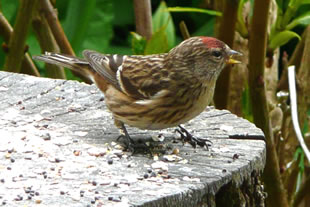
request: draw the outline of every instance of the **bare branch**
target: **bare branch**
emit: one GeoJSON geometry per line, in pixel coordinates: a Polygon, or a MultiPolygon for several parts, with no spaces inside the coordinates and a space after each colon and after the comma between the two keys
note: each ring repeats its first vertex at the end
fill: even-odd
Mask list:
{"type": "Polygon", "coordinates": [[[6,71],[15,72],[20,72],[23,59],[24,59],[25,47],[28,30],[32,18],[32,14],[36,4],[37,4],[38,0],[22,0],[24,1],[20,1],[20,4],[15,24],[13,33],[9,41],[8,48],[9,46],[9,51],[7,56],[6,57],[4,68],[6,71]]]}
{"type": "Polygon", "coordinates": [[[294,207],[298,207],[301,202],[306,196],[308,193],[309,195],[310,189],[310,176],[308,176],[306,180],[303,184],[300,189],[296,194],[293,201],[291,206],[294,207]]]}
{"type": "Polygon", "coordinates": [[[186,39],[190,38],[190,34],[189,33],[186,25],[184,21],[181,21],[179,25],[181,33],[183,37],[183,39],[186,39]]]}
{"type": "Polygon", "coordinates": [[[62,53],[68,54],[74,56],[75,54],[71,46],[58,19],[57,13],[56,13],[54,8],[49,0],[41,0],[41,4],[44,14],[52,32],[57,43],[62,53]]]}
{"type": "Polygon", "coordinates": [[[137,33],[143,36],[147,39],[150,39],[152,35],[152,20],[151,1],[149,0],[134,0],[135,21],[136,25],[136,29],[137,33]]]}
{"type": "MultiPolygon", "coordinates": [[[[39,77],[40,75],[29,54],[27,52],[24,57],[22,62],[21,71],[22,73],[31,75],[38,76],[39,77]]],[[[10,42],[9,41],[13,33],[13,29],[9,23],[6,19],[0,11],[0,31],[4,32],[0,34],[2,34],[3,35],[5,43],[6,42],[10,42]]]]}
{"type": "MultiPolygon", "coordinates": [[[[232,0],[226,1],[216,1],[216,3],[222,2],[223,11],[223,15],[220,17],[220,23],[218,29],[217,35],[218,39],[222,40],[223,41],[231,47],[233,47],[233,44],[235,35],[235,31],[237,19],[237,14],[239,2],[239,0],[232,0]]],[[[227,66],[221,73],[217,81],[214,96],[214,101],[216,108],[222,109],[226,109],[227,107],[229,94],[229,90],[230,70],[231,66],[227,66]]]]}
{"type": "MultiPolygon", "coordinates": [[[[42,0],[40,1],[42,10],[47,21],[51,31],[62,53],[70,55],[75,56],[75,54],[68,39],[67,38],[61,25],[58,18],[57,13],[49,0],[42,0]]],[[[92,83],[92,82],[87,76],[87,75],[82,73],[82,71],[80,72],[75,71],[71,71],[73,74],[80,78],[85,82],[88,83],[92,83]]]]}
{"type": "MultiPolygon", "coordinates": [[[[40,13],[41,8],[41,4],[37,5],[36,10],[34,13],[33,22],[32,22],[35,33],[40,45],[42,52],[46,51],[59,52],[59,48],[54,38],[45,18],[42,13],[40,13]]],[[[47,64],[46,66],[47,76],[51,78],[55,78],[66,79],[66,76],[63,68],[56,65],[47,64]]]]}
{"type": "Polygon", "coordinates": [[[265,182],[266,190],[269,195],[267,199],[267,206],[275,206],[288,207],[288,203],[285,191],[279,171],[279,165],[275,147],[273,135],[270,122],[268,105],[267,103],[266,88],[264,80],[265,63],[266,53],[267,34],[268,18],[268,14],[271,1],[269,0],[254,1],[253,15],[251,25],[251,30],[249,42],[249,50],[250,54],[249,59],[249,79],[250,95],[254,120],[256,126],[262,129],[265,134],[267,147],[267,155],[266,166],[263,177],[265,182]]]}

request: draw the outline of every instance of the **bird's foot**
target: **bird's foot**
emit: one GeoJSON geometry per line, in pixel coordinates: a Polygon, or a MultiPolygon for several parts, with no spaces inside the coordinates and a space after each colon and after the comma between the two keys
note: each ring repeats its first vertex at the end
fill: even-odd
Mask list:
{"type": "Polygon", "coordinates": [[[133,154],[134,154],[139,151],[139,152],[144,151],[142,152],[147,152],[151,153],[149,147],[141,140],[139,140],[135,142],[129,135],[127,137],[126,134],[121,134],[117,139],[117,141],[121,139],[124,139],[125,148],[124,149],[126,152],[127,150],[129,151],[133,154]]]}
{"type": "Polygon", "coordinates": [[[183,142],[183,143],[187,142],[192,145],[192,147],[196,148],[198,144],[200,147],[204,147],[208,150],[212,143],[210,140],[206,139],[202,139],[194,136],[190,133],[183,127],[180,124],[179,127],[181,129],[176,129],[175,131],[179,133],[183,142]]]}
{"type": "Polygon", "coordinates": [[[117,139],[117,141],[121,139],[124,139],[125,149],[123,150],[127,150],[129,151],[133,154],[139,151],[148,152],[151,154],[149,147],[143,141],[139,140],[136,142],[132,139],[127,131],[127,130],[124,124],[122,122],[121,127],[121,134],[117,139]]]}

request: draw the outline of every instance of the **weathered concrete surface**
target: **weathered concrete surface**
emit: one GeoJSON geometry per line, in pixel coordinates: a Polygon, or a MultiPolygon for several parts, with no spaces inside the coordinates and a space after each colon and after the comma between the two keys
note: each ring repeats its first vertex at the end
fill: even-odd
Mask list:
{"type": "Polygon", "coordinates": [[[129,128],[129,133],[135,138],[147,139],[160,133],[165,139],[163,146],[166,150],[165,154],[152,157],[147,154],[137,154],[132,156],[128,153],[122,151],[116,140],[119,134],[104,103],[104,95],[95,87],[73,81],[47,79],[3,72],[0,73],[0,203],[10,206],[146,206],[216,206],[218,198],[215,194],[228,185],[234,189],[238,189],[246,182],[250,185],[259,185],[257,179],[265,164],[265,145],[263,132],[250,123],[224,110],[208,110],[184,126],[197,136],[210,139],[213,143],[212,147],[208,150],[201,148],[194,149],[189,145],[173,141],[176,136],[173,129],[158,131],[143,131],[129,128]]]}

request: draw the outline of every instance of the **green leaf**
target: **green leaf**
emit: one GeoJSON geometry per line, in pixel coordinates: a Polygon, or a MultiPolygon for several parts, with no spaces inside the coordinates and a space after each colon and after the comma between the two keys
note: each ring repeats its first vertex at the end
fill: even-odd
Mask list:
{"type": "Polygon", "coordinates": [[[244,118],[251,122],[254,122],[253,114],[251,104],[249,88],[248,84],[245,84],[245,88],[243,92],[242,93],[242,114],[244,118]]]}
{"type": "Polygon", "coordinates": [[[301,37],[296,33],[291,31],[286,30],[281,32],[280,32],[274,35],[273,37],[270,41],[269,46],[271,49],[276,49],[276,48],[281,46],[285,44],[293,38],[298,38],[300,41],[301,37]]]}
{"type": "Polygon", "coordinates": [[[212,19],[207,20],[202,26],[195,31],[195,33],[193,33],[193,36],[214,36],[214,30],[215,18],[210,18],[212,19]]]}
{"type": "Polygon", "coordinates": [[[291,0],[276,0],[276,1],[278,8],[279,9],[283,11],[284,12],[285,12],[291,0]]]}
{"type": "Polygon", "coordinates": [[[131,32],[132,37],[131,42],[133,53],[136,55],[143,55],[144,53],[144,52],[146,45],[146,39],[142,36],[134,32],[131,32]]]}
{"type": "Polygon", "coordinates": [[[310,12],[307,12],[307,13],[301,16],[296,18],[289,23],[286,27],[287,30],[291,30],[292,29],[296,26],[299,25],[303,25],[305,26],[310,24],[310,12]]]}
{"type": "Polygon", "coordinates": [[[203,13],[216,16],[222,16],[222,13],[217,11],[204,9],[189,7],[170,7],[169,6],[168,11],[173,12],[194,12],[203,13]]]}
{"type": "Polygon", "coordinates": [[[289,23],[294,16],[295,16],[296,12],[300,6],[303,0],[290,0],[288,4],[288,6],[284,13],[283,19],[281,20],[281,24],[282,28],[285,28],[289,23]]]}
{"type": "Polygon", "coordinates": [[[248,30],[245,24],[244,17],[243,19],[243,14],[244,4],[249,0],[242,0],[239,2],[237,15],[238,21],[236,27],[238,31],[241,35],[242,37],[246,38],[248,35],[248,30]]]}
{"type": "Polygon", "coordinates": [[[147,41],[146,47],[144,53],[145,55],[154,54],[164,53],[168,51],[169,47],[168,46],[168,42],[166,34],[166,26],[163,26],[163,27],[153,34],[151,38],[147,41]]]}
{"type": "Polygon", "coordinates": [[[299,189],[302,182],[302,176],[304,172],[304,153],[301,147],[298,147],[295,152],[294,155],[294,160],[297,161],[298,161],[299,158],[298,169],[299,167],[298,173],[296,186],[296,190],[298,190],[299,189]]]}
{"type": "Polygon", "coordinates": [[[67,13],[64,24],[64,30],[73,48],[76,52],[77,53],[81,52],[81,46],[84,39],[89,28],[89,26],[90,20],[96,7],[96,0],[91,0],[87,1],[81,0],[70,0],[67,13]]]}
{"type": "Polygon", "coordinates": [[[165,27],[165,33],[168,43],[169,50],[175,46],[175,41],[176,37],[174,23],[173,25],[172,17],[170,13],[167,8],[166,3],[163,1],[162,1],[157,9],[154,14],[152,19],[153,27],[153,32],[155,33],[157,32],[164,27],[165,27]]]}
{"type": "Polygon", "coordinates": [[[96,51],[104,53],[110,42],[113,36],[113,25],[114,13],[113,6],[112,4],[113,0],[96,0],[96,8],[91,12],[93,13],[90,20],[87,28],[86,35],[83,40],[82,46],[81,50],[88,49],[96,50],[96,51]]]}
{"type": "Polygon", "coordinates": [[[18,8],[20,2],[16,0],[1,0],[0,3],[0,9],[3,14],[5,17],[10,23],[13,27],[15,20],[18,8]]]}
{"type": "Polygon", "coordinates": [[[64,25],[64,29],[72,46],[79,57],[84,49],[90,49],[95,50],[99,52],[103,52],[108,46],[113,34],[112,25],[113,17],[114,17],[113,13],[112,0],[91,0],[87,1],[81,0],[72,0],[69,2],[67,14],[64,25]]]}

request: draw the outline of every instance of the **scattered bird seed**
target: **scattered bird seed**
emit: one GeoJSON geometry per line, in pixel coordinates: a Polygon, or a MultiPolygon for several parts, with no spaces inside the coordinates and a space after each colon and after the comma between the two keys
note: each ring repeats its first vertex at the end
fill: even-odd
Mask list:
{"type": "Polygon", "coordinates": [[[46,141],[52,140],[51,139],[51,137],[49,133],[45,133],[41,135],[42,139],[46,141]]]}
{"type": "Polygon", "coordinates": [[[235,160],[239,158],[239,154],[234,154],[233,156],[233,160],[235,160]]]}
{"type": "Polygon", "coordinates": [[[156,177],[156,173],[154,172],[152,172],[150,176],[151,177],[156,177]]]}
{"type": "Polygon", "coordinates": [[[43,200],[39,200],[39,199],[35,201],[36,204],[40,204],[42,201],[43,200]]]}

